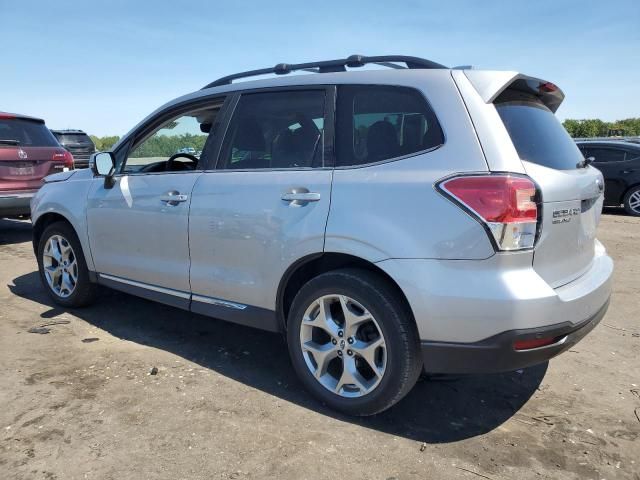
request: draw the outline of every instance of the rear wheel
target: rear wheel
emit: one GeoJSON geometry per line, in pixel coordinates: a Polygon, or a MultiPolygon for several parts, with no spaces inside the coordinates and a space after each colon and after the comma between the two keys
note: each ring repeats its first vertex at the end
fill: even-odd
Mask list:
{"type": "Polygon", "coordinates": [[[634,216],[640,216],[640,186],[636,186],[627,192],[624,198],[624,207],[627,213],[634,216]]]}
{"type": "Polygon", "coordinates": [[[344,269],[323,274],[309,281],[296,295],[289,314],[287,336],[293,367],[309,391],[332,408],[352,415],[371,415],[387,409],[406,395],[414,385],[422,368],[418,336],[412,316],[395,290],[380,276],[364,270],[344,269]]]}
{"type": "Polygon", "coordinates": [[[38,245],[38,265],[42,282],[51,298],[57,303],[66,307],[77,307],[86,306],[94,300],[96,286],[89,281],[89,273],[78,237],[72,227],[67,222],[57,222],[50,225],[44,230],[38,245]]]}

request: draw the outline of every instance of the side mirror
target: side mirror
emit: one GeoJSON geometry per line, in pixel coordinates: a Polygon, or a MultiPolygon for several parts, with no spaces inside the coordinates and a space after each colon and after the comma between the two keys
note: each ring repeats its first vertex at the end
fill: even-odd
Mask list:
{"type": "Polygon", "coordinates": [[[112,152],[101,152],[94,154],[91,164],[92,163],[94,174],[105,177],[105,182],[104,184],[105,188],[112,188],[115,182],[113,177],[115,172],[115,159],[112,152]]]}

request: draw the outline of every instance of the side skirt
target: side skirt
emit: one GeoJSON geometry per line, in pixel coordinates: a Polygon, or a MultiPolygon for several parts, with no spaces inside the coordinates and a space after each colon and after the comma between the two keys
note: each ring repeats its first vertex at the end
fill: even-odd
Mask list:
{"type": "Polygon", "coordinates": [[[106,274],[98,273],[95,276],[97,283],[113,289],[196,313],[230,322],[273,332],[281,332],[280,324],[277,320],[276,312],[264,308],[246,305],[206,296],[198,295],[148,284],[106,274]]]}
{"type": "Polygon", "coordinates": [[[192,295],[191,308],[192,312],[220,319],[227,321],[273,332],[280,332],[281,330],[275,311],[253,306],[249,306],[194,294],[192,295]]]}

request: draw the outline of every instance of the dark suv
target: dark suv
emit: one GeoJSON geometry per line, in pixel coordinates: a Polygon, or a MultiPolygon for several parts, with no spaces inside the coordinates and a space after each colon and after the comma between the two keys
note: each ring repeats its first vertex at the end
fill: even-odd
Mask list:
{"type": "Polygon", "coordinates": [[[95,145],[89,136],[83,130],[68,130],[52,130],[52,132],[62,146],[72,154],[74,158],[76,168],[84,168],[88,167],[90,157],[95,151],[95,145]]]}
{"type": "Polygon", "coordinates": [[[581,141],[576,143],[585,157],[594,159],[592,165],[602,172],[605,182],[605,205],[616,206],[623,204],[626,211],[631,215],[640,216],[640,144],[615,140],[607,141],[581,141]]]}
{"type": "Polygon", "coordinates": [[[41,119],[20,115],[0,112],[0,217],[13,217],[30,216],[30,200],[43,183],[43,178],[50,174],[74,168],[74,160],[72,154],[62,148],[41,119]]]}

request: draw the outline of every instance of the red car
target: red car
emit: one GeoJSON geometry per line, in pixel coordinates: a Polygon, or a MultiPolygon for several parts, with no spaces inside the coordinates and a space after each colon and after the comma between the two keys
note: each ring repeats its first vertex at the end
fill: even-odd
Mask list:
{"type": "Polygon", "coordinates": [[[30,215],[30,201],[32,197],[42,184],[45,176],[68,169],[74,169],[74,160],[72,155],[61,146],[45,124],[44,120],[22,115],[0,112],[0,218],[7,217],[26,217],[30,215]]]}

